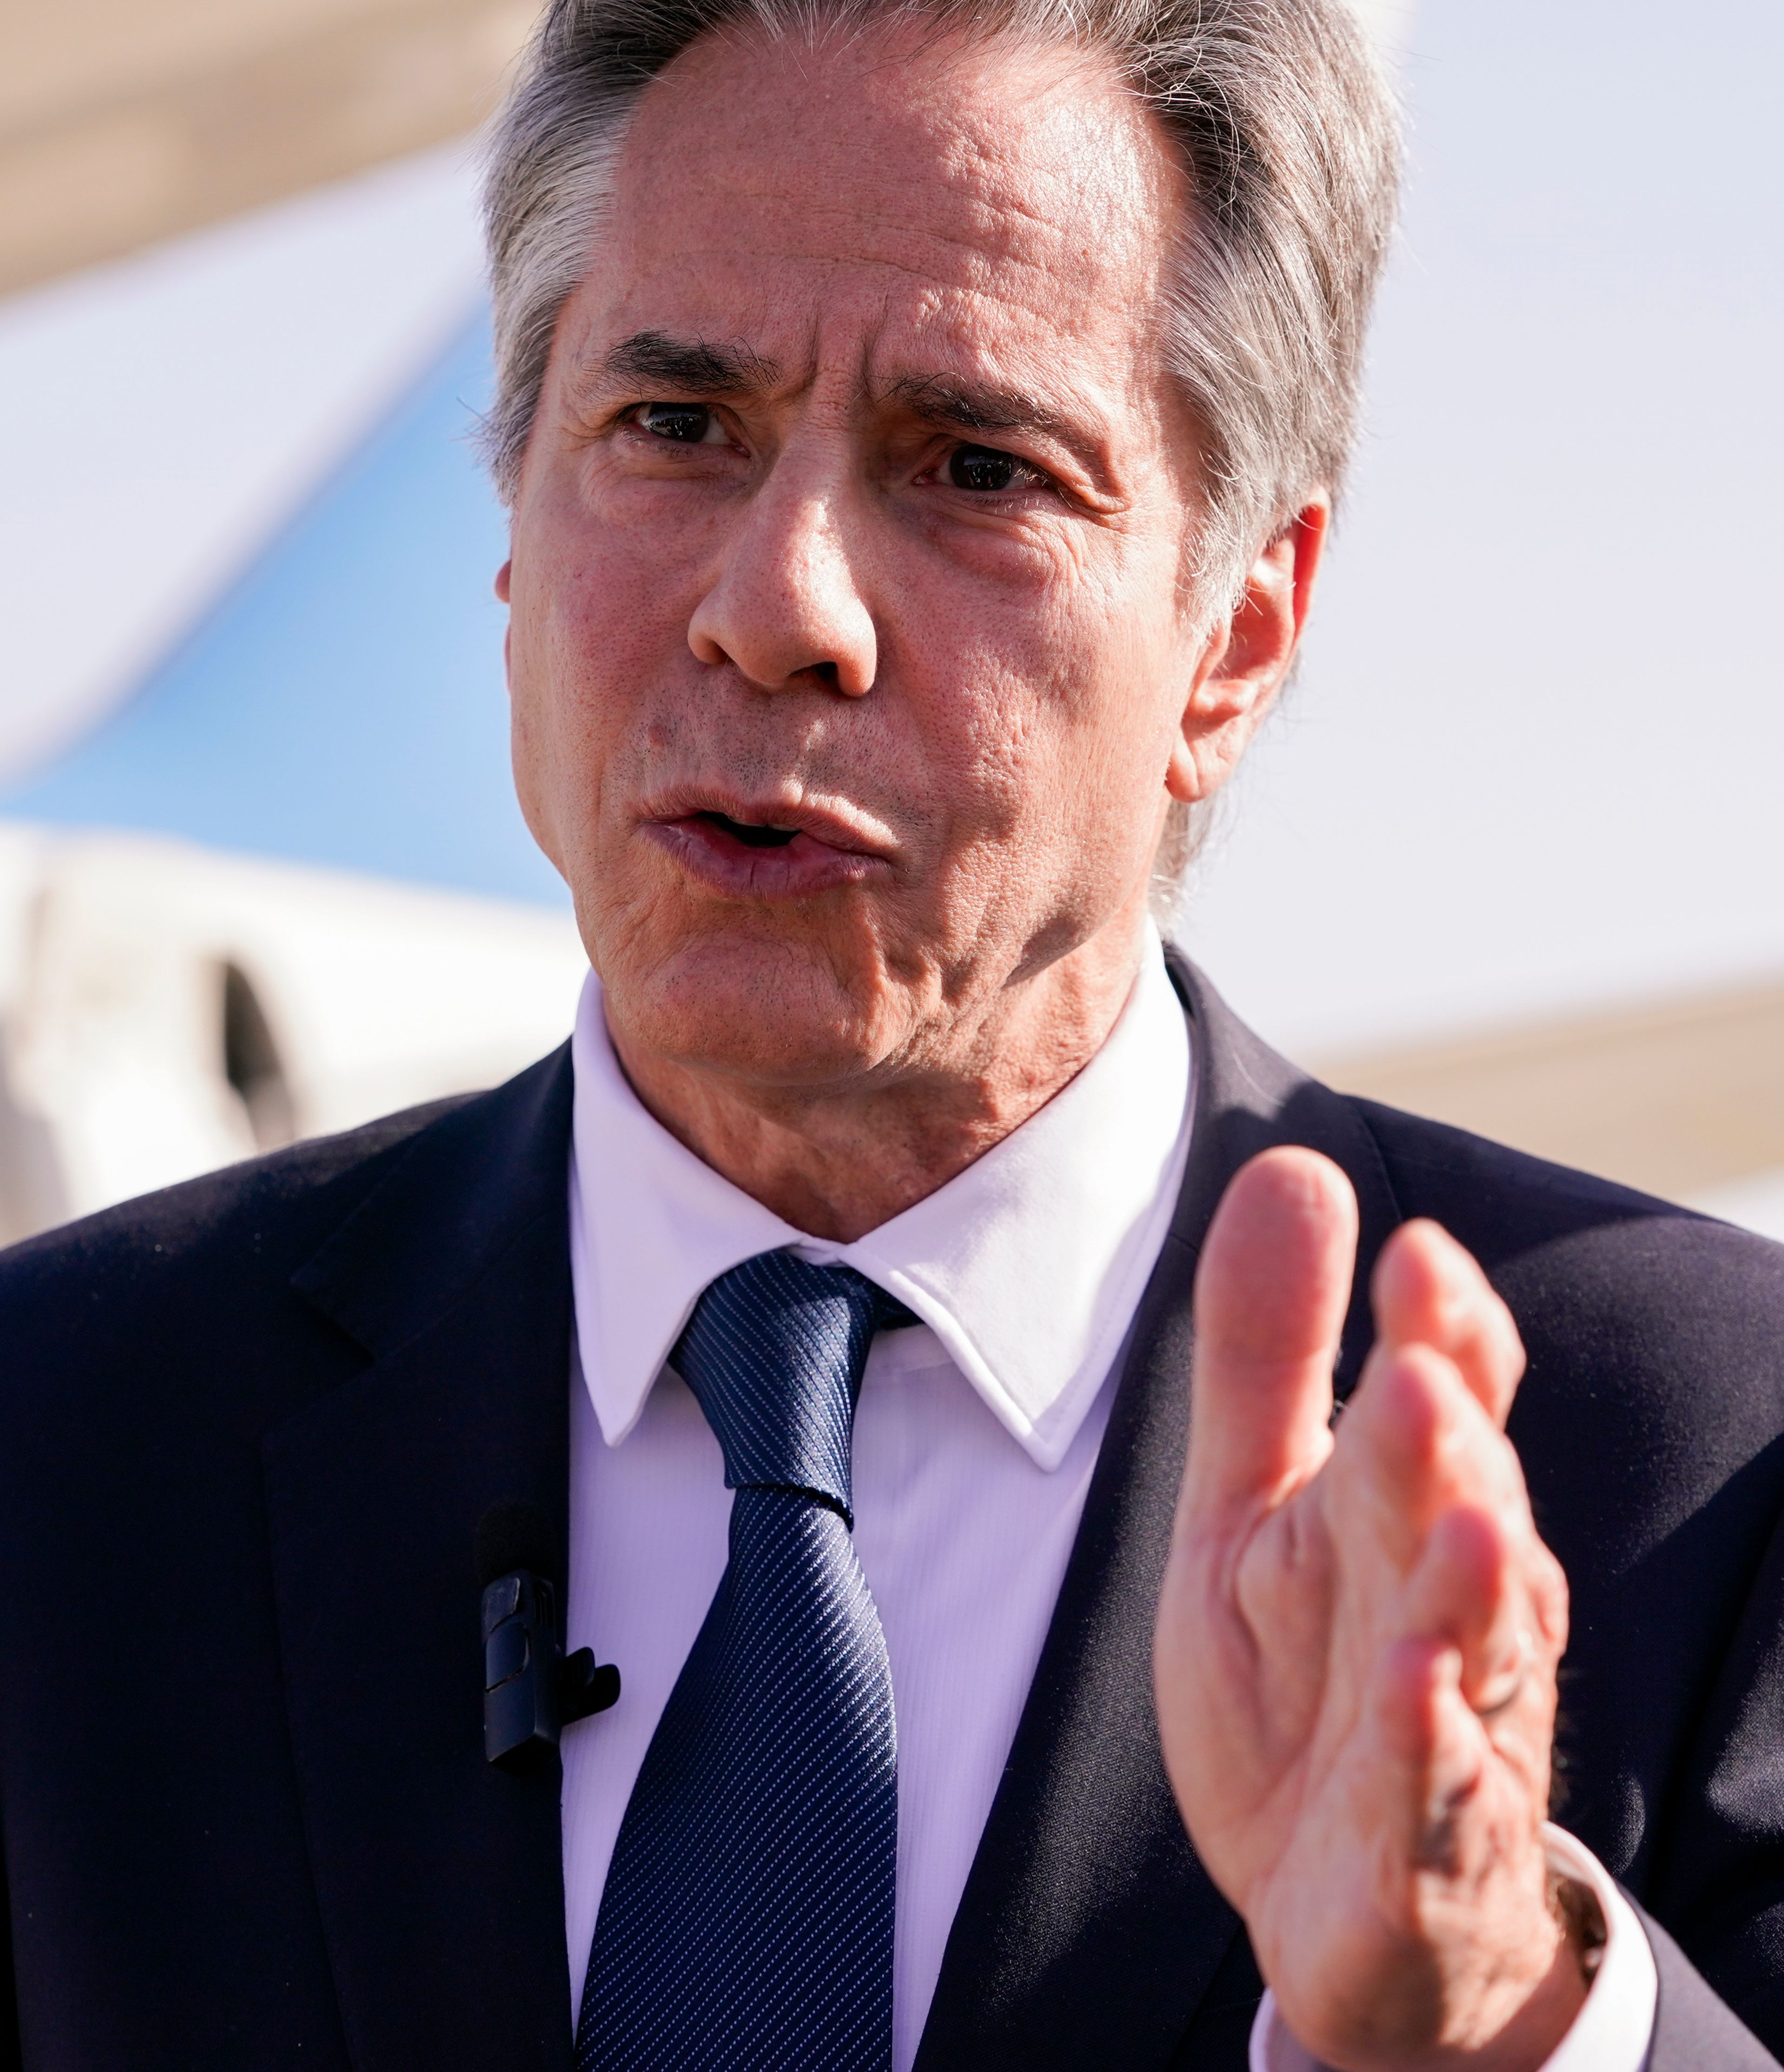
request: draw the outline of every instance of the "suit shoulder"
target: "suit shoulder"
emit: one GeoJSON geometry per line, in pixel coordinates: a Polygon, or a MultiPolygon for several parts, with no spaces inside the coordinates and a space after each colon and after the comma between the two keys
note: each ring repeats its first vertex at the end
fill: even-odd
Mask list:
{"type": "Polygon", "coordinates": [[[431,1125],[478,1097],[460,1096],[393,1113],[344,1133],[315,1138],[152,1192],[48,1231],[0,1252],[0,1312],[65,1293],[71,1281],[89,1293],[127,1286],[137,1268],[221,1265],[232,1252],[290,1254],[293,1265],[348,1215],[431,1125]]]}
{"type": "Polygon", "coordinates": [[[219,1458],[251,1459],[262,1427],[362,1365],[360,1350],[297,1295],[292,1276],[428,1133],[464,1105],[443,1102],[388,1117],[338,1136],[310,1141],[126,1202],[30,1240],[0,1255],[0,1416],[8,1433],[0,1501],[12,1529],[21,1519],[74,1512],[82,1484],[148,1457],[180,1462],[179,1474],[220,1475],[219,1458]]]}
{"type": "Polygon", "coordinates": [[[164,1260],[253,1240],[249,1235],[299,1223],[339,1223],[361,1194],[368,1194],[424,1128],[477,1096],[460,1096],[398,1112],[328,1137],[315,1137],[158,1190],[37,1235],[0,1252],[0,1301],[68,1275],[113,1272],[139,1252],[164,1260]]]}
{"type": "Polygon", "coordinates": [[[496,1088],[396,1112],[342,1134],[311,1140],[135,1199],[35,1237],[0,1254],[0,1386],[27,1371],[66,1374],[84,1357],[113,1360],[123,1354],[140,1370],[159,1331],[171,1344],[196,1336],[212,1342],[250,1343],[303,1306],[292,1276],[397,1191],[414,1217],[502,1185],[501,1160],[524,1159],[533,1137],[567,1132],[570,1077],[567,1044],[496,1088]]]}
{"type": "Polygon", "coordinates": [[[1477,1223],[1502,1221],[1508,1229],[1538,1235],[1579,1228],[1661,1219],[1694,1223],[1733,1240],[1784,1255],[1784,1249],[1683,1206],[1579,1169],[1566,1166],[1460,1128],[1395,1109],[1360,1096],[1344,1097],[1366,1127],[1382,1159],[1405,1215],[1436,1215],[1448,1208],[1477,1223]]]}
{"type": "Polygon", "coordinates": [[[1768,1370],[1776,1368],[1784,1338],[1784,1247],[1687,1208],[1439,1123],[1356,1098],[1351,1104],[1376,1143],[1403,1215],[1432,1217],[1475,1254],[1524,1320],[1563,1313],[1631,1350],[1645,1346],[1650,1357],[1669,1359],[1684,1348],[1695,1366],[1713,1346],[1725,1355],[1737,1346],[1768,1370]]]}
{"type": "Polygon", "coordinates": [[[286,1418],[359,1375],[380,1355],[377,1336],[358,1327],[369,1311],[351,1300],[355,1272],[422,1305],[476,1272],[480,1256],[537,1223],[543,1203],[567,1201],[554,1146],[567,1146],[569,1074],[561,1050],[492,1092],[433,1104],[235,1166],[114,1207],[0,1254],[0,1424],[8,1438],[0,1463],[0,1537],[35,1532],[48,1546],[97,1509],[117,1521],[156,1508],[158,1532],[178,1515],[199,1520],[227,1504],[258,1503],[263,1437],[286,1418]],[[157,1464],[147,1494],[136,1490],[144,1461],[157,1464]],[[319,1260],[332,1264],[323,1293],[311,1281],[319,1260]]]}

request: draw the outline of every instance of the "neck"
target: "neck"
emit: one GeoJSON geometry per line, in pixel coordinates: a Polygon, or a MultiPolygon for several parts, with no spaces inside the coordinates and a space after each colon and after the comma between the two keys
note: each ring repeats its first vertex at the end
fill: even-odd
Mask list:
{"type": "Polygon", "coordinates": [[[1073,1079],[1106,1042],[1133,989],[1143,937],[1135,930],[1111,945],[1100,936],[1021,985],[990,989],[978,1012],[956,1015],[933,1042],[913,1046],[914,1060],[896,1070],[876,1065],[823,1086],[761,1085],[631,1045],[610,1013],[609,1035],[628,1081],[653,1116],[706,1163],[799,1231],[838,1242],[851,1243],[932,1194],[1027,1120],[1073,1079]]]}

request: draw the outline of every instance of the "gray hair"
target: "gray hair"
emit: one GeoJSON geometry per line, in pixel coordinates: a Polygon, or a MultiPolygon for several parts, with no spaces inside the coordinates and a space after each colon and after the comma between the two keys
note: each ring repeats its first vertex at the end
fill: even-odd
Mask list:
{"type": "MultiPolygon", "coordinates": [[[[1176,146],[1194,199],[1169,301],[1166,352],[1201,428],[1203,504],[1191,564],[1211,619],[1236,601],[1251,560],[1322,485],[1337,492],[1354,436],[1363,340],[1374,290],[1393,226],[1400,158],[1395,104],[1347,0],[550,0],[491,138],[484,207],[494,302],[497,394],[483,433],[485,454],[505,500],[514,496],[560,311],[587,272],[629,114],[649,82],[701,35],[721,29],[803,37],[911,18],[974,36],[1055,42],[1103,53],[1176,146]]],[[[1155,867],[1155,881],[1176,886],[1194,847],[1189,814],[1173,807],[1155,867]]]]}

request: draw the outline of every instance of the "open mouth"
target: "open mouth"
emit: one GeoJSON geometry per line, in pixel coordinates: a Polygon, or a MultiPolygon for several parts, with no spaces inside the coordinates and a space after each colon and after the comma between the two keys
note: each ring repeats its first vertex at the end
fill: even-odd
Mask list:
{"type": "MultiPolygon", "coordinates": [[[[641,829],[648,840],[665,849],[694,879],[723,894],[748,899],[801,899],[888,876],[890,866],[885,857],[858,844],[848,819],[803,807],[784,810],[794,825],[740,817],[694,799],[668,799],[641,829]]],[[[756,810],[768,813],[777,809],[766,800],[756,810]]],[[[752,802],[735,800],[747,812],[752,802]]]]}
{"type": "Polygon", "coordinates": [[[747,846],[757,849],[782,849],[795,840],[799,830],[739,821],[719,812],[707,811],[692,816],[747,846]]]}

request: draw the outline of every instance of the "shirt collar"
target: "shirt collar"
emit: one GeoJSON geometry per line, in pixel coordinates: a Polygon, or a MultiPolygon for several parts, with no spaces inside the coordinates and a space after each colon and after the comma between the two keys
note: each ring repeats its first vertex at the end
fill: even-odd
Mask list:
{"type": "Polygon", "coordinates": [[[1157,935],[1151,928],[1129,1002],[1101,1050],[1066,1087],[1020,1128],[934,1193],[850,1245],[816,1240],[792,1227],[698,1158],[649,1115],[625,1080],[607,1034],[599,983],[591,972],[582,995],[572,1046],[575,1084],[571,1182],[571,1266],[580,1361],[605,1441],[615,1446],[628,1435],[701,1293],[715,1277],[758,1252],[789,1246],[814,1263],[847,1263],[904,1302],[930,1330],[995,1416],[1041,1469],[1057,1466],[1114,1359],[1164,1238],[1186,1159],[1194,1068],[1187,1021],[1168,978],[1157,935]]]}

